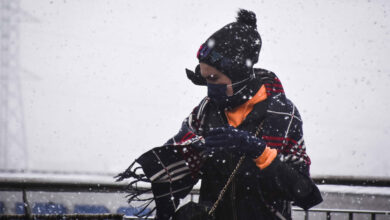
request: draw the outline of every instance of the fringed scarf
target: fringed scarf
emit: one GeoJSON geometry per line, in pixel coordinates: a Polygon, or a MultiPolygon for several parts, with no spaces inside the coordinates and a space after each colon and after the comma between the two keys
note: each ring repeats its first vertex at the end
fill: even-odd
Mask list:
{"type": "MultiPolygon", "coordinates": [[[[140,218],[147,218],[156,210],[158,219],[169,219],[178,207],[179,200],[187,196],[199,179],[201,166],[205,156],[210,151],[203,148],[204,142],[203,137],[195,134],[194,126],[196,126],[196,130],[199,131],[202,114],[196,115],[191,114],[189,118],[183,122],[180,132],[162,146],[154,148],[143,154],[130,165],[125,172],[121,173],[116,177],[118,182],[128,178],[135,179],[128,185],[129,195],[128,203],[139,201],[144,202],[141,209],[136,215],[140,218]],[[140,182],[151,183],[151,189],[143,189],[136,186],[140,182]],[[149,198],[140,198],[140,196],[152,192],[153,196],[149,198]],[[149,208],[154,200],[156,206],[152,209],[149,208]],[[137,173],[139,169],[143,170],[142,174],[137,173]],[[141,166],[135,166],[136,163],[141,166]]],[[[202,102],[205,106],[210,99],[205,98],[202,102]]]]}

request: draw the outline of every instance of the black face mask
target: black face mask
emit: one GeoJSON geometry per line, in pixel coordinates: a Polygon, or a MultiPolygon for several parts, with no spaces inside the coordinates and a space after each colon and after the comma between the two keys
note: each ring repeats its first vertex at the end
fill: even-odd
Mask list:
{"type": "Polygon", "coordinates": [[[247,101],[252,96],[251,92],[248,91],[250,86],[249,85],[252,80],[253,82],[253,77],[248,77],[248,78],[238,82],[232,84],[233,94],[232,96],[228,96],[226,93],[228,84],[212,84],[208,83],[207,85],[208,89],[208,96],[211,100],[213,102],[217,105],[219,109],[231,109],[247,101]]]}
{"type": "Polygon", "coordinates": [[[227,84],[212,84],[208,83],[207,85],[208,89],[208,96],[217,106],[221,108],[225,108],[227,105],[229,101],[229,98],[226,93],[227,88],[227,84]]]}

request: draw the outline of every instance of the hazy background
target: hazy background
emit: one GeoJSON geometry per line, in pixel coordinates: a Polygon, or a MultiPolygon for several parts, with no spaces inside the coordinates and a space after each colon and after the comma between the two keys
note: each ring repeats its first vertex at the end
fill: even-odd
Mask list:
{"type": "Polygon", "coordinates": [[[199,47],[214,31],[235,20],[236,13],[239,8],[251,9],[257,14],[258,26],[263,42],[259,63],[254,66],[274,71],[282,81],[287,95],[297,106],[302,115],[307,149],[312,161],[311,173],[315,175],[390,176],[389,150],[390,70],[389,20],[390,2],[384,0],[326,1],[272,1],[222,1],[188,0],[148,1],[120,0],[69,1],[23,0],[20,8],[32,17],[20,21],[20,57],[22,90],[26,130],[28,170],[51,171],[116,173],[123,170],[137,157],[150,148],[160,145],[177,132],[183,120],[206,93],[206,88],[194,86],[185,76],[184,68],[194,68],[197,63],[196,54],[199,47]]]}

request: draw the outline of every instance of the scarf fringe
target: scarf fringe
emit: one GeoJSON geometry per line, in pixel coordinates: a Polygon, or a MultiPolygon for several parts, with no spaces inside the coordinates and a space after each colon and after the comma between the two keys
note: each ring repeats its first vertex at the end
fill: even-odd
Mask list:
{"type": "Polygon", "coordinates": [[[143,219],[145,220],[153,213],[156,208],[157,207],[155,207],[146,213],[144,214],[142,214],[151,204],[154,200],[153,198],[148,201],[149,202],[144,203],[142,209],[138,211],[138,212],[133,215],[137,216],[139,219],[143,219]]]}
{"type": "Polygon", "coordinates": [[[144,202],[140,207],[141,209],[137,211],[134,215],[140,219],[144,219],[144,220],[148,219],[151,215],[156,209],[155,206],[146,213],[142,213],[147,210],[155,199],[153,196],[146,198],[141,198],[138,196],[149,194],[147,193],[152,193],[152,189],[146,189],[137,187],[137,183],[142,182],[150,183],[151,181],[147,178],[145,174],[137,174],[137,171],[143,168],[140,166],[134,167],[136,161],[134,161],[125,171],[115,176],[116,182],[119,182],[129,178],[133,178],[136,180],[131,181],[125,188],[128,193],[125,197],[128,198],[127,201],[130,205],[133,202],[144,202]]]}
{"type": "Polygon", "coordinates": [[[138,181],[146,182],[150,182],[147,178],[145,174],[139,174],[135,173],[140,169],[143,169],[141,168],[143,167],[139,166],[133,169],[133,167],[136,162],[135,160],[124,172],[120,173],[114,177],[116,180],[116,182],[124,181],[123,180],[128,178],[132,178],[137,179],[130,184],[134,184],[132,183],[138,181]]]}

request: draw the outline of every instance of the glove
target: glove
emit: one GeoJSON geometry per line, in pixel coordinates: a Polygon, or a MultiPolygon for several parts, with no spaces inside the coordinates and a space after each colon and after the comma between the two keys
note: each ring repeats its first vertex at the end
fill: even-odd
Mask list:
{"type": "Polygon", "coordinates": [[[254,159],[258,158],[263,152],[266,146],[265,141],[253,135],[246,131],[240,130],[230,126],[228,127],[211,128],[210,131],[205,139],[205,146],[209,148],[221,148],[230,150],[237,154],[242,155],[244,154],[254,159]]]}

